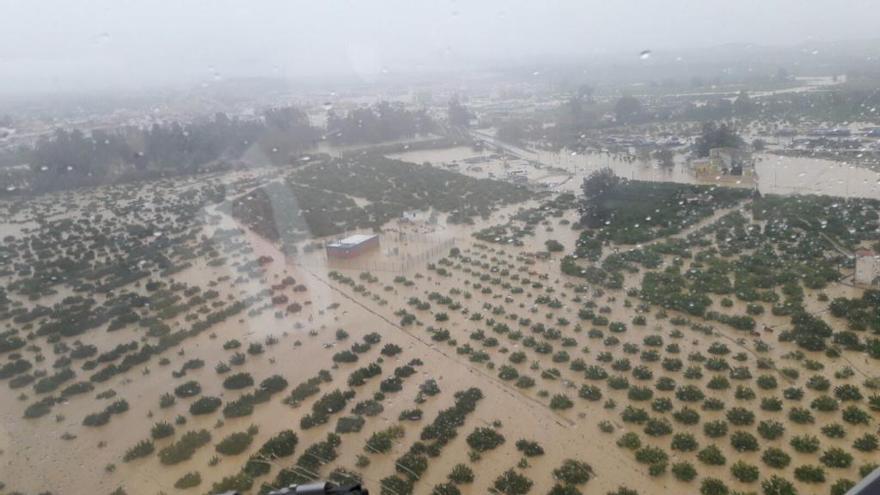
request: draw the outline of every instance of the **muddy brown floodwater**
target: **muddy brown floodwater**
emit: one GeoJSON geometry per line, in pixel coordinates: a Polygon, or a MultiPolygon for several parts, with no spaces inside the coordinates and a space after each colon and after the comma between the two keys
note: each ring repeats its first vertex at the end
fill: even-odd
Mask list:
{"type": "MultiPolygon", "coordinates": [[[[547,452],[520,470],[535,483],[531,493],[547,493],[554,483],[552,471],[568,457],[590,463],[597,475],[582,489],[586,493],[604,493],[623,484],[646,494],[695,493],[697,486],[676,481],[670,473],[655,479],[629,452],[614,445],[621,433],[642,428],[620,421],[620,412],[629,402],[626,391],[603,388],[603,401],[592,402],[578,398],[578,388],[588,381],[548,354],[537,354],[519,342],[498,334],[499,346],[484,346],[470,337],[475,329],[491,332],[484,322],[471,319],[475,313],[507,323],[515,330],[520,317],[558,327],[576,343],[566,349],[571,356],[595,365],[602,350],[623,358],[622,343],[642,345],[645,335],[656,334],[679,345],[681,359],[718,341],[747,356],[747,364],[755,370],[755,340],[721,324],[709,336],[686,330],[683,339],[670,337],[675,326],[651,307],[646,327],[630,325],[639,302],[619,291],[598,296],[586,292],[577,296],[595,302],[609,319],[629,325],[616,347],[588,337],[590,325],[577,317],[584,300],[575,300],[574,284],[581,283],[559,273],[559,254],[544,260],[529,258],[549,239],[559,240],[571,251],[578,233],[563,222],[576,220],[574,211],[536,226],[536,235],[524,238],[524,246],[482,244],[471,236],[476,230],[508,221],[521,206],[537,206],[537,202],[505,207],[470,226],[448,224],[443,214],[428,211],[384,226],[380,248],[366,256],[343,263],[328,261],[322,250],[285,257],[273,244],[245,229],[244,240],[250,253],[234,252],[226,265],[211,266],[201,257],[171,279],[217,290],[224,301],[256,293],[291,275],[308,290],[287,295],[303,306],[302,312],[275,317],[275,307],[256,316],[236,315],[164,354],[171,362],[161,367],[157,359],[97,386],[93,392],[72,397],[39,420],[23,420],[19,391],[0,386],[0,478],[11,491],[66,493],[108,493],[121,486],[130,494],[207,493],[212,483],[236,472],[262,443],[281,430],[294,429],[300,440],[294,457],[278,460],[269,475],[257,479],[252,493],[334,428],[338,413],[325,425],[302,431],[298,424],[321,394],[346,387],[348,373],[379,358],[379,348],[388,342],[401,346],[403,353],[383,360],[383,377],[414,358],[423,361],[399,392],[386,394],[383,413],[368,419],[362,431],[343,435],[338,458],[320,468],[324,477],[336,466],[360,472],[374,493],[380,493],[380,479],[395,473],[394,461],[419,439],[420,430],[453,402],[454,392],[470,387],[480,387],[485,397],[415,485],[414,493],[429,493],[432,486],[443,481],[456,463],[470,463],[466,438],[474,428],[499,423],[506,442],[470,464],[477,475],[474,484],[463,488],[464,493],[488,494],[495,478],[521,461],[514,444],[521,438],[538,441],[547,452]],[[282,403],[280,392],[248,417],[218,421],[219,415],[191,416],[187,408],[194,399],[179,399],[172,408],[159,409],[158,397],[186,379],[200,381],[204,395],[220,396],[226,403],[244,392],[224,390],[214,366],[232,356],[222,345],[230,339],[263,344],[270,335],[279,339],[262,354],[249,356],[242,367],[258,381],[278,373],[293,387],[327,368],[333,380],[295,409],[282,403]],[[164,467],[155,455],[123,464],[124,451],[149,435],[150,426],[161,419],[172,423],[179,414],[188,420],[177,432],[206,428],[214,438],[187,462],[164,467]],[[369,468],[354,467],[370,434],[399,423],[398,414],[415,406],[424,410],[421,422],[403,422],[405,433],[386,455],[371,454],[369,468]],[[98,429],[81,426],[83,417],[105,406],[93,396],[111,388],[128,401],[131,409],[98,429]],[[212,467],[213,445],[230,433],[244,430],[253,423],[261,428],[248,452],[223,457],[212,467]],[[498,378],[498,367],[508,363],[509,353],[523,350],[529,359],[515,368],[537,380],[534,388],[522,389],[498,378]],[[473,285],[480,280],[464,271],[465,267],[508,281],[513,273],[541,282],[515,294],[499,284],[483,283],[487,293],[473,285]],[[352,364],[333,365],[332,355],[375,331],[383,340],[352,364]],[[454,340],[486,352],[495,369],[472,361],[447,342],[432,341],[428,326],[446,329],[454,340]],[[446,276],[426,268],[447,254],[452,246],[491,267],[448,266],[446,276]],[[263,255],[274,258],[259,278],[237,283],[235,264],[263,255]],[[431,310],[417,311],[407,303],[413,297],[426,301],[432,292],[450,296],[462,306],[453,312],[433,303],[431,310]],[[418,406],[413,402],[421,382],[435,378],[443,392],[418,406]],[[174,489],[174,482],[189,471],[200,471],[203,485],[185,492],[174,489]],[[205,366],[176,381],[170,374],[192,358],[205,360],[205,366]],[[547,405],[554,394],[565,394],[575,402],[572,408],[556,412],[547,405]],[[368,295],[329,277],[334,269],[366,287],[368,295]],[[552,310],[534,302],[540,294],[560,299],[561,307],[552,310]],[[399,309],[413,312],[421,323],[401,327],[399,309]],[[597,425],[605,420],[616,427],[613,434],[602,433],[597,425]],[[344,329],[351,335],[345,343],[334,340],[336,329],[344,329]],[[559,379],[540,378],[543,370],[557,369],[559,379]],[[360,280],[363,271],[377,278],[374,283],[360,280]],[[414,282],[410,287],[394,281],[400,276],[414,282]],[[602,405],[609,397],[617,403],[613,410],[602,405]],[[438,321],[439,312],[448,313],[448,320],[438,321]],[[500,268],[510,268],[509,275],[499,275],[500,268]],[[76,437],[62,440],[64,432],[76,437]]],[[[646,180],[690,181],[681,164],[669,171],[607,155],[539,154],[541,166],[505,161],[464,148],[404,153],[396,156],[416,163],[453,164],[460,172],[478,177],[501,176],[514,167],[524,168],[530,181],[550,183],[559,191],[576,191],[582,178],[600,167],[611,166],[619,175],[646,180]]],[[[848,196],[876,197],[877,173],[827,162],[764,155],[758,165],[762,192],[832,193],[848,196]]],[[[735,490],[755,490],[756,486],[733,481],[728,468],[737,458],[761,466],[763,476],[771,473],[760,461],[760,453],[738,453],[725,438],[715,442],[702,435],[702,426],[675,425],[676,432],[692,432],[702,445],[716,443],[729,460],[722,468],[697,465],[701,476],[721,477],[735,490]]],[[[780,390],[756,390],[757,398],[747,405],[762,419],[778,419],[787,425],[785,437],[765,444],[785,447],[794,434],[815,432],[831,418],[821,417],[816,425],[794,425],[783,414],[756,410],[760,398],[781,395],[780,390]]],[[[119,343],[143,338],[141,329],[130,326],[109,334],[101,327],[79,337],[104,352],[119,343]]],[[[826,362],[823,372],[836,386],[835,371],[850,365],[863,377],[876,372],[876,367],[857,354],[826,362]]],[[[204,234],[239,225],[210,206],[202,216],[218,220],[204,227],[204,234]]],[[[823,447],[848,447],[856,436],[873,430],[873,426],[848,426],[847,439],[822,439],[823,447]]],[[[794,462],[777,473],[792,480],[795,466],[817,462],[816,455],[797,453],[786,447],[794,462]]],[[[829,484],[838,478],[856,479],[858,466],[872,457],[867,453],[848,469],[828,470],[829,484]]],[[[792,348],[767,337],[768,356],[782,364],[792,348]]],[[[272,170],[213,177],[225,184],[244,177],[271,181],[272,170]]],[[[830,297],[858,297],[860,289],[835,284],[823,291],[830,297]]],[[[379,391],[379,377],[360,387],[349,407],[379,391]]],[[[73,193],[81,209],[67,215],[94,214],[87,206],[96,191],[73,193]]],[[[804,302],[811,311],[825,311],[817,291],[807,289],[804,302]]],[[[768,314],[756,317],[758,324],[783,328],[790,320],[768,314]]],[[[644,364],[658,377],[682,378],[654,363],[641,363],[633,356],[634,364],[644,364]]],[[[0,231],[20,233],[27,219],[16,218],[15,226],[0,223],[0,231]]],[[[732,388],[710,393],[730,404],[737,403],[732,388]]],[[[640,435],[645,443],[668,448],[669,439],[640,435]]],[[[724,412],[700,411],[702,423],[724,417],[724,412]]],[[[641,274],[628,274],[624,286],[639,287],[641,274]]],[[[736,300],[730,311],[743,315],[746,305],[736,300]]],[[[184,324],[183,315],[169,322],[175,330],[184,324]]],[[[670,453],[672,463],[694,455],[670,453]]],[[[816,394],[808,389],[802,403],[808,404],[816,394]]],[[[675,398],[672,392],[657,391],[655,397],[675,398]]],[[[723,211],[695,227],[712,224],[723,211]]],[[[174,440],[157,440],[157,451],[174,440]]],[[[175,194],[195,184],[183,181],[175,194]]]]}
{"type": "MultiPolygon", "coordinates": [[[[584,153],[518,150],[524,159],[511,157],[501,158],[488,151],[474,151],[466,146],[448,149],[416,151],[389,155],[394,158],[415,163],[429,162],[437,166],[451,168],[465,174],[480,178],[492,177],[504,180],[512,170],[523,170],[530,182],[546,185],[556,191],[578,192],[583,179],[598,170],[609,167],[619,176],[635,180],[703,184],[708,183],[697,181],[685,162],[677,160],[673,168],[662,168],[653,160],[626,159],[619,155],[608,153],[584,153]]],[[[764,194],[812,194],[880,199],[880,173],[869,169],[837,161],[802,157],[789,157],[763,153],[757,155],[756,169],[758,177],[758,190],[764,194]]]]}

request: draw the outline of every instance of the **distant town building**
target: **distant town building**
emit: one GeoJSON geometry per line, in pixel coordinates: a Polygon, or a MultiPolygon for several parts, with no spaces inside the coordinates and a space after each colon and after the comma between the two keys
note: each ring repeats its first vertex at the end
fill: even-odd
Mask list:
{"type": "Polygon", "coordinates": [[[790,127],[784,127],[774,132],[774,135],[780,137],[792,137],[798,135],[798,130],[794,128],[790,127]]]}
{"type": "Polygon", "coordinates": [[[880,257],[871,249],[863,249],[856,250],[855,257],[855,283],[865,285],[874,285],[880,275],[880,257]]]}
{"type": "Polygon", "coordinates": [[[528,178],[527,171],[523,169],[515,169],[507,171],[507,179],[512,182],[518,184],[524,184],[528,183],[528,178]]]}
{"type": "Polygon", "coordinates": [[[325,247],[328,258],[346,259],[352,258],[379,247],[379,236],[375,234],[356,234],[345,238],[327,243],[325,247]]]}
{"type": "Polygon", "coordinates": [[[844,128],[815,128],[808,131],[808,134],[813,136],[830,137],[849,137],[851,133],[850,129],[844,128]]]}

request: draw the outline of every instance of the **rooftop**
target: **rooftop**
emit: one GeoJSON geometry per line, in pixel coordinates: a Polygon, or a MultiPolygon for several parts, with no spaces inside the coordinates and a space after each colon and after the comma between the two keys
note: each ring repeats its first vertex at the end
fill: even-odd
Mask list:
{"type": "Polygon", "coordinates": [[[345,238],[334,241],[329,243],[328,245],[333,246],[348,246],[357,245],[377,237],[377,234],[355,234],[345,238]]]}

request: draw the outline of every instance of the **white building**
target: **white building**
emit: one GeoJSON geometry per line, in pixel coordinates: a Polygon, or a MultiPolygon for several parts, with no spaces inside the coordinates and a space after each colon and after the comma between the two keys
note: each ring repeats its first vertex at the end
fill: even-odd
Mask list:
{"type": "Polygon", "coordinates": [[[880,257],[872,249],[858,249],[855,254],[855,283],[865,285],[873,285],[880,275],[880,257]]]}
{"type": "Polygon", "coordinates": [[[325,248],[328,258],[353,258],[367,251],[379,247],[379,236],[375,234],[355,234],[345,238],[330,242],[325,245],[325,248]]]}

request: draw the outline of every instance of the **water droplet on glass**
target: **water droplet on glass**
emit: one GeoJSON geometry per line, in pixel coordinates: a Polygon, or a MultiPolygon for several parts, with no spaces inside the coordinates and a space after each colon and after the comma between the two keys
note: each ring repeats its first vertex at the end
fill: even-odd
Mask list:
{"type": "Polygon", "coordinates": [[[650,58],[652,54],[651,50],[644,50],[639,54],[640,59],[645,60],[649,59],[650,58]]]}

